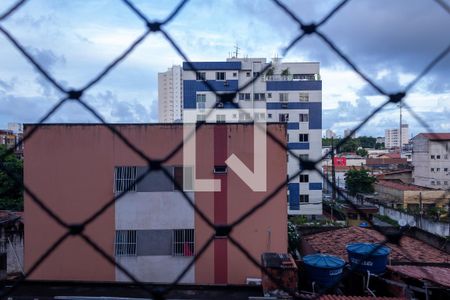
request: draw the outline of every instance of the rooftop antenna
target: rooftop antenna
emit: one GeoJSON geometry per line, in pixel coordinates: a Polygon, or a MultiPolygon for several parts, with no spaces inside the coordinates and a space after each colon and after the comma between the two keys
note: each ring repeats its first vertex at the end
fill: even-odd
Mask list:
{"type": "Polygon", "coordinates": [[[234,45],[235,50],[234,55],[235,53],[235,58],[238,58],[240,47],[239,49],[237,42],[235,46],[234,45]]]}

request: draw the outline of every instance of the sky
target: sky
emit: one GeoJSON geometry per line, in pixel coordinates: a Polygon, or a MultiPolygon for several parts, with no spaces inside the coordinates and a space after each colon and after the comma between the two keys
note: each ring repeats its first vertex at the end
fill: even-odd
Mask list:
{"type": "MultiPolygon", "coordinates": [[[[119,0],[30,0],[0,25],[14,36],[43,68],[65,88],[80,88],[99,73],[145,31],[145,24],[119,0]]],[[[348,3],[320,29],[327,36],[370,78],[388,92],[399,92],[412,80],[440,53],[450,45],[450,14],[434,0],[353,0],[348,3]]],[[[242,56],[271,58],[282,54],[284,49],[299,33],[299,27],[292,19],[269,0],[228,0],[194,1],[188,2],[174,19],[163,27],[192,61],[224,61],[238,44],[242,56]]],[[[165,71],[168,67],[182,63],[183,59],[160,33],[153,33],[124,60],[97,84],[86,92],[83,98],[109,122],[146,123],[158,121],[157,86],[157,73],[165,71]]],[[[321,65],[323,113],[323,129],[331,129],[341,136],[346,128],[353,128],[386,99],[374,90],[322,41],[316,36],[308,36],[297,44],[283,57],[284,61],[318,61],[321,65]]],[[[44,78],[29,63],[0,31],[0,128],[5,128],[8,122],[35,123],[63,96],[44,78]]],[[[450,132],[450,55],[448,55],[415,86],[405,99],[407,105],[436,132],[450,132]]],[[[328,13],[340,1],[286,0],[284,2],[305,23],[316,22],[328,13]]],[[[399,127],[399,107],[391,103],[358,131],[357,135],[383,136],[385,129],[399,127]]],[[[151,20],[163,20],[177,5],[178,1],[143,1],[133,0],[134,4],[151,20]]],[[[96,119],[75,102],[68,102],[47,122],[91,122],[96,119]]],[[[409,124],[411,136],[427,130],[404,108],[403,121],[409,124]]],[[[11,0],[1,0],[0,15],[15,3],[11,0]]]]}

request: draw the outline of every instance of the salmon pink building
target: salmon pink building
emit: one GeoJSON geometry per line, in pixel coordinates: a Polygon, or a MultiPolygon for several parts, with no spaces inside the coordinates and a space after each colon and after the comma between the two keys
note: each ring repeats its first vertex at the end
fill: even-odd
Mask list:
{"type": "MultiPolygon", "coordinates": [[[[67,224],[81,223],[107,204],[114,196],[131,189],[85,228],[84,233],[97,243],[100,248],[140,280],[147,282],[170,282],[176,279],[215,232],[194,210],[178,189],[183,189],[194,204],[215,225],[230,224],[266,197],[286,179],[286,150],[268,137],[265,145],[267,153],[267,191],[255,192],[225,162],[233,153],[252,171],[254,166],[253,124],[206,124],[197,131],[195,142],[195,165],[183,165],[183,148],[174,154],[162,167],[147,174],[147,163],[104,125],[94,124],[61,124],[42,125],[25,145],[24,178],[26,186],[49,208],[67,224]],[[194,179],[219,179],[221,186],[220,191],[195,191],[194,179]],[[167,173],[173,177],[176,183],[168,178],[167,173]]],[[[30,279],[43,280],[123,281],[128,281],[128,277],[104,258],[78,236],[69,236],[32,274],[30,279]]],[[[230,234],[259,262],[262,252],[287,252],[287,191],[284,187],[266,204],[233,229],[230,234]]],[[[215,236],[213,241],[182,279],[183,283],[212,284],[244,284],[248,278],[261,276],[261,271],[224,236],[215,236]]],[[[111,125],[149,158],[162,160],[183,141],[183,124],[157,124],[127,125],[111,125]]],[[[25,198],[25,272],[59,238],[68,230],[49,217],[26,193],[25,198]]],[[[282,124],[267,124],[267,131],[286,144],[286,127],[282,124]]],[[[36,125],[25,125],[25,132],[30,130],[36,125]]]]}

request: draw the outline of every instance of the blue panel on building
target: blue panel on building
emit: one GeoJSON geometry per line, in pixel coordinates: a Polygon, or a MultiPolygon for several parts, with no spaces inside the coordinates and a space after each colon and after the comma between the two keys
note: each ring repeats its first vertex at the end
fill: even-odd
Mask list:
{"type": "Polygon", "coordinates": [[[322,81],[267,81],[266,83],[267,91],[281,91],[310,90],[321,90],[322,88],[322,81]]]}
{"type": "Polygon", "coordinates": [[[240,70],[241,68],[241,62],[234,61],[232,62],[191,62],[191,64],[187,63],[188,62],[183,62],[183,70],[197,70],[201,71],[208,70],[240,70]]]}
{"type": "Polygon", "coordinates": [[[289,209],[292,210],[298,210],[300,209],[299,188],[299,183],[288,183],[289,197],[289,209]]]}
{"type": "MultiPolygon", "coordinates": [[[[183,80],[183,105],[185,109],[196,109],[196,92],[203,92],[210,91],[208,87],[204,81],[190,80],[183,80]]],[[[236,92],[238,88],[238,80],[229,80],[225,83],[224,81],[208,80],[209,85],[216,91],[220,93],[221,92],[236,92]]],[[[232,104],[229,105],[232,107],[232,104]]]]}
{"type": "Polygon", "coordinates": [[[299,129],[299,123],[287,123],[287,129],[299,129]]]}
{"type": "Polygon", "coordinates": [[[318,182],[320,183],[309,183],[309,190],[322,190],[322,183],[318,182]]]}
{"type": "MultiPolygon", "coordinates": [[[[322,102],[297,102],[285,103],[275,102],[271,102],[266,104],[266,108],[269,110],[273,110],[296,109],[309,109],[309,129],[322,129],[322,102]]],[[[288,125],[288,129],[290,129],[289,124],[288,125]]]]}
{"type": "Polygon", "coordinates": [[[288,143],[288,149],[299,150],[309,150],[309,143],[288,143]]]}

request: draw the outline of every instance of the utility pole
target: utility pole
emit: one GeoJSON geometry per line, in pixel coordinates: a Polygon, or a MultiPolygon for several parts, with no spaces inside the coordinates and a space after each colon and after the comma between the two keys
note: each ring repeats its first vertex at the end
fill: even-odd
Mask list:
{"type": "Polygon", "coordinates": [[[334,203],[336,199],[336,186],[335,167],[335,163],[334,156],[335,158],[334,151],[334,140],[332,136],[331,139],[331,151],[332,169],[332,190],[331,209],[331,218],[333,222],[333,217],[334,203]]]}

